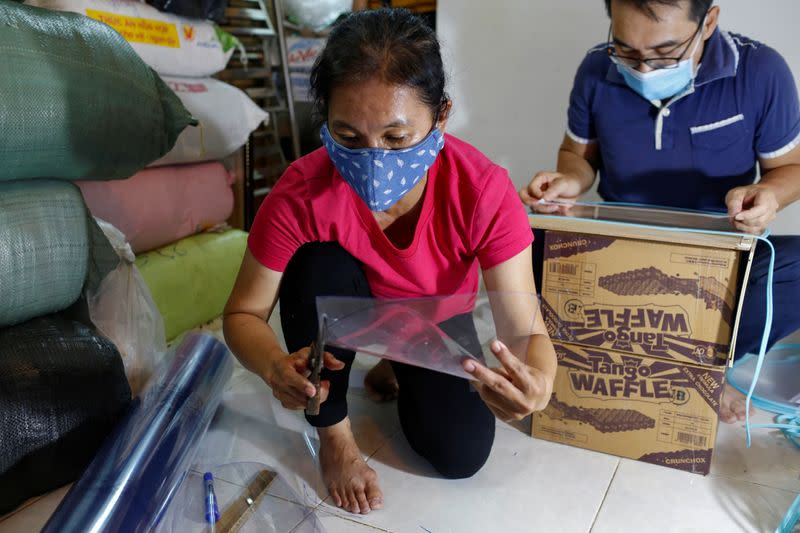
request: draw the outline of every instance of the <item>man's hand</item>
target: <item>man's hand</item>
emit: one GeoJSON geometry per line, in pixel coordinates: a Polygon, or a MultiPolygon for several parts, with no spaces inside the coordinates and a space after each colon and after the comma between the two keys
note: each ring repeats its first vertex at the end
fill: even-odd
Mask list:
{"type": "Polygon", "coordinates": [[[553,213],[563,210],[563,206],[547,205],[538,204],[539,200],[551,201],[574,202],[583,191],[580,180],[558,172],[550,172],[546,171],[537,173],[527,187],[521,189],[519,193],[521,200],[535,211],[541,213],[553,213]]]}
{"type": "Polygon", "coordinates": [[[771,222],[775,220],[780,205],[774,192],[769,187],[757,184],[735,188],[728,192],[725,199],[732,225],[741,232],[758,235],[762,234],[771,222]]]}

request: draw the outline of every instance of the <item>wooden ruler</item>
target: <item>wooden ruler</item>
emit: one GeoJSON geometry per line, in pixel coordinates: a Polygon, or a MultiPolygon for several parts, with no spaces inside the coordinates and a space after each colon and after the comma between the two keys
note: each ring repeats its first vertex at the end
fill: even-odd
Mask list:
{"type": "Polygon", "coordinates": [[[277,477],[276,473],[265,469],[260,471],[244,490],[242,494],[233,501],[223,512],[219,520],[213,527],[209,526],[205,532],[224,533],[235,533],[239,531],[249,519],[260,501],[267,493],[269,487],[277,477]]]}

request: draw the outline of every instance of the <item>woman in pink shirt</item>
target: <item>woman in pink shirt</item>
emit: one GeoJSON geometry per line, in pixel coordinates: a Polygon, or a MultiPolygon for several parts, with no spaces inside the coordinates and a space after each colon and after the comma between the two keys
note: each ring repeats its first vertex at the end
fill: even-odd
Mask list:
{"type": "MultiPolygon", "coordinates": [[[[488,291],[535,294],[531,263],[531,230],[508,173],[468,144],[444,133],[452,103],[447,96],[439,44],[433,31],[409,11],[384,9],[352,14],[335,27],[311,75],[319,115],[326,121],[321,130],[323,147],[291,164],[260,208],[250,234],[248,250],[224,314],[226,341],[244,366],[261,376],[285,408],[300,410],[317,391],[307,378],[309,347],[317,333],[316,297],[322,295],[387,298],[408,298],[477,293],[479,269],[488,291]],[[283,351],[267,322],[278,298],[288,354],[283,351]]],[[[478,393],[464,379],[414,366],[391,363],[399,386],[398,409],[402,428],[412,448],[446,478],[465,478],[477,472],[487,460],[494,439],[495,417],[506,421],[522,418],[547,406],[556,369],[555,353],[539,316],[523,347],[514,354],[499,341],[491,347],[503,367],[491,370],[471,360],[462,363],[478,393]]],[[[366,513],[384,504],[376,473],[365,464],[355,442],[347,415],[346,391],[354,353],[329,347],[324,364],[320,415],[306,417],[319,430],[322,473],[335,504],[353,512],[366,513]]],[[[440,328],[477,354],[481,350],[468,307],[440,317],[440,328]]],[[[533,298],[521,297],[493,305],[494,315],[524,322],[534,315],[533,298]]]]}

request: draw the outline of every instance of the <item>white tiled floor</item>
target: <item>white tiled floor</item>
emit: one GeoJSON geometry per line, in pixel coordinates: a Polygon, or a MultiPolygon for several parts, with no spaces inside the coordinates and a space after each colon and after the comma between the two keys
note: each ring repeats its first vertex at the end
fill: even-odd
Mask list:
{"type": "MultiPolygon", "coordinates": [[[[742,426],[721,426],[711,476],[705,477],[533,439],[519,429],[500,423],[489,462],[473,479],[456,481],[441,480],[410,449],[400,431],[394,405],[375,405],[366,398],[360,382],[371,361],[359,358],[351,376],[350,413],[359,445],[383,483],[386,509],[363,516],[353,515],[319,502],[326,495],[312,456],[316,442],[303,437],[307,427],[301,417],[277,407],[268,388],[243,369],[236,369],[220,409],[199,449],[197,469],[243,461],[257,461],[278,469],[292,488],[300,504],[316,508],[316,520],[330,533],[366,533],[380,531],[409,533],[546,531],[551,532],[772,532],[800,489],[800,452],[776,432],[756,430],[752,448],[746,450],[742,426]]],[[[26,532],[39,530],[66,491],[61,489],[0,520],[0,532],[26,532]]],[[[310,516],[293,529],[294,533],[316,531],[310,516]]],[[[762,423],[770,418],[761,412],[753,421],[762,423]]]]}

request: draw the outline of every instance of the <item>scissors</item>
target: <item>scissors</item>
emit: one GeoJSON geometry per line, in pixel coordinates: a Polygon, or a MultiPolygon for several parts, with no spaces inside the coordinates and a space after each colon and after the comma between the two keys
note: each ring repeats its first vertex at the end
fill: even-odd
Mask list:
{"type": "Polygon", "coordinates": [[[320,392],[321,372],[323,367],[324,353],[327,336],[327,314],[321,314],[319,321],[319,326],[317,339],[311,344],[311,348],[309,360],[309,369],[311,373],[309,377],[310,382],[314,385],[316,392],[314,396],[308,400],[307,406],[305,411],[307,415],[319,415],[321,399],[320,392]]]}

